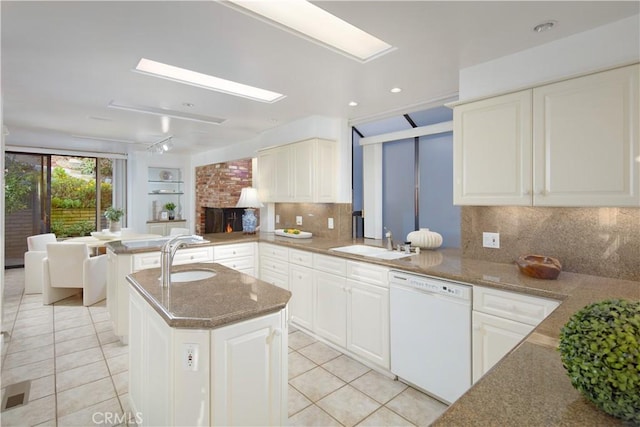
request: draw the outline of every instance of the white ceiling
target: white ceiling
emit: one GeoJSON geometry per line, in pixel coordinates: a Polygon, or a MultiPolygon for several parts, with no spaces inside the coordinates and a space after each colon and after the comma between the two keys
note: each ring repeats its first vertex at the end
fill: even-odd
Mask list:
{"type": "Polygon", "coordinates": [[[110,102],[146,106],[227,119],[221,126],[171,118],[169,134],[174,135],[177,152],[190,153],[213,149],[251,139],[263,131],[312,114],[356,120],[412,111],[433,100],[457,94],[459,69],[577,33],[639,13],[638,1],[537,2],[325,1],[316,3],[321,7],[398,48],[394,51],[367,63],[358,62],[213,1],[105,1],[39,2],[2,0],[1,5],[2,90],[4,122],[9,131],[5,144],[107,151],[141,149],[162,138],[161,117],[106,108],[110,102]],[[142,57],[286,94],[286,98],[270,105],[139,74],[131,71],[142,57]],[[551,18],[559,23],[553,31],[534,33],[532,27],[551,18]],[[99,141],[78,136],[135,142],[135,144],[99,141]],[[404,89],[399,95],[388,92],[394,85],[404,89]],[[352,99],[360,103],[356,108],[347,105],[352,99]]]}

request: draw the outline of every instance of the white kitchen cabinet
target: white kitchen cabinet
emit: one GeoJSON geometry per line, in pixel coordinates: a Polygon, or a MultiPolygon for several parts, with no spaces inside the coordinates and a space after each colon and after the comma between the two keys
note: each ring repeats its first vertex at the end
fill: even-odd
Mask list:
{"type": "Polygon", "coordinates": [[[347,313],[347,337],[346,347],[349,351],[375,363],[380,366],[389,369],[390,365],[389,298],[389,289],[349,279],[347,283],[348,294],[347,313]]]}
{"type": "Polygon", "coordinates": [[[233,269],[255,277],[257,270],[255,263],[256,259],[255,253],[257,244],[253,242],[217,246],[213,247],[213,261],[233,269]]]}
{"type": "Polygon", "coordinates": [[[472,338],[472,374],[474,383],[479,379],[520,342],[543,320],[559,305],[559,301],[489,288],[473,286],[472,338]]]}
{"type": "Polygon", "coordinates": [[[289,249],[285,247],[259,242],[259,278],[264,281],[277,286],[281,288],[289,290],[289,265],[288,261],[289,253],[289,249]]]}
{"type": "Polygon", "coordinates": [[[130,288],[131,335],[132,339],[129,348],[129,397],[133,412],[142,426],[175,425],[207,426],[212,425],[285,425],[287,421],[287,356],[288,330],[285,310],[210,330],[171,328],[135,290],[130,288]],[[192,367],[187,366],[184,360],[187,347],[193,349],[196,355],[192,367]]]}
{"type": "Polygon", "coordinates": [[[346,280],[344,276],[340,276],[320,271],[316,271],[314,275],[315,284],[314,329],[315,333],[332,342],[342,347],[346,347],[347,343],[347,295],[346,280]]]}
{"type": "Polygon", "coordinates": [[[258,181],[261,200],[267,202],[334,202],[336,198],[336,163],[336,141],[315,138],[307,140],[263,150],[258,154],[258,181]]]}
{"type": "Polygon", "coordinates": [[[240,425],[286,425],[288,418],[287,395],[280,390],[287,390],[287,334],[286,315],[275,313],[269,315],[213,330],[211,354],[213,375],[211,401],[213,425],[225,426],[240,425]]]}
{"type": "Polygon", "coordinates": [[[187,228],[187,220],[175,220],[171,221],[161,221],[147,222],[147,234],[155,234],[163,236],[169,236],[173,228],[187,228]]]}
{"type": "Polygon", "coordinates": [[[290,320],[297,325],[310,331],[314,331],[314,303],[315,299],[314,282],[314,270],[310,268],[294,264],[289,264],[289,289],[292,295],[289,305],[290,307],[290,320]]]}
{"type": "Polygon", "coordinates": [[[640,164],[635,160],[640,153],[640,65],[636,64],[492,98],[455,106],[454,111],[454,203],[460,205],[602,206],[640,206],[640,164]]]}

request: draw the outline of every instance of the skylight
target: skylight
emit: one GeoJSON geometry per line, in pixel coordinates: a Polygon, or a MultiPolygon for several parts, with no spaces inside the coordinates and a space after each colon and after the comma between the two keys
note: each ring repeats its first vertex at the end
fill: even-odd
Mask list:
{"type": "Polygon", "coordinates": [[[134,71],[190,85],[250,99],[262,102],[272,103],[284,98],[285,95],[267,90],[224,79],[178,67],[143,58],[139,62],[134,71]]]}
{"type": "Polygon", "coordinates": [[[310,39],[340,53],[362,62],[369,61],[395,49],[389,44],[318,7],[305,0],[256,1],[252,0],[228,0],[241,11],[248,12],[259,19],[266,18],[267,22],[274,24],[297,35],[310,39]]]}

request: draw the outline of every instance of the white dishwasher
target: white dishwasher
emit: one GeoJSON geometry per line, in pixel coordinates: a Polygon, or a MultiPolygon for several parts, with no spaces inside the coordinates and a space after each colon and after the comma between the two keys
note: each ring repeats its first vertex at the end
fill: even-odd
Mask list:
{"type": "Polygon", "coordinates": [[[391,371],[402,380],[416,386],[442,401],[451,403],[458,399],[471,385],[471,300],[472,290],[470,286],[426,276],[391,270],[389,274],[390,296],[390,327],[391,371]]]}

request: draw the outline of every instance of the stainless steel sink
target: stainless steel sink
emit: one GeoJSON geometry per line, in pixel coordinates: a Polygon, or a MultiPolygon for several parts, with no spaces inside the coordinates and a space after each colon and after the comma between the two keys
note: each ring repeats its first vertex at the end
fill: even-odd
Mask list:
{"type": "Polygon", "coordinates": [[[195,270],[190,270],[175,272],[170,274],[170,280],[172,283],[189,282],[208,279],[215,276],[216,274],[215,270],[199,269],[193,269],[195,270]]]}
{"type": "Polygon", "coordinates": [[[328,249],[331,251],[341,252],[351,254],[365,256],[380,259],[392,260],[411,256],[416,254],[407,254],[403,252],[395,251],[391,251],[385,248],[365,245],[350,245],[348,246],[339,247],[328,249]]]}

